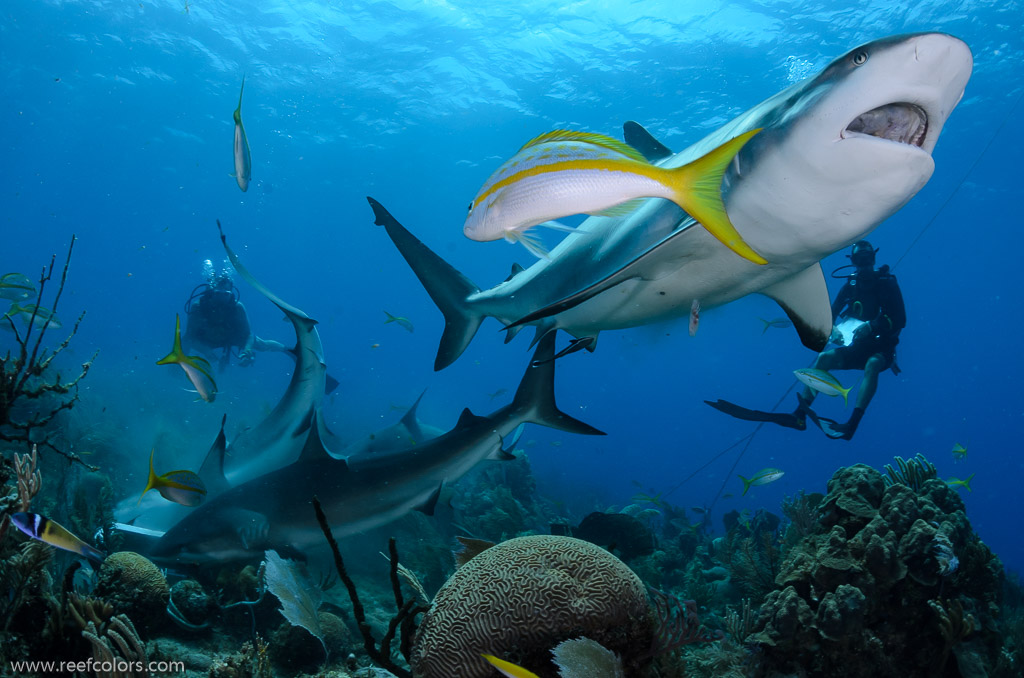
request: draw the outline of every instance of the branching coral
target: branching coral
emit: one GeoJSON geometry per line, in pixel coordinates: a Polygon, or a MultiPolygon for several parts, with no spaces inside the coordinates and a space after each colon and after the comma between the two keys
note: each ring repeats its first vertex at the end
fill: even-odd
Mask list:
{"type": "Polygon", "coordinates": [[[887,475],[882,477],[886,488],[896,484],[902,484],[917,492],[921,490],[927,480],[937,478],[937,472],[935,466],[925,458],[922,454],[918,453],[914,458],[908,461],[899,456],[894,457],[898,468],[894,469],[890,464],[884,465],[887,475]]]}
{"type": "Polygon", "coordinates": [[[10,523],[9,514],[17,512],[28,512],[33,498],[39,491],[41,487],[41,472],[37,470],[38,450],[37,445],[33,445],[31,455],[22,455],[14,454],[14,464],[16,475],[17,494],[15,498],[12,494],[0,507],[0,513],[4,514],[0,520],[0,540],[2,540],[10,523]]]}
{"type": "Polygon", "coordinates": [[[750,599],[743,599],[741,607],[739,611],[731,607],[728,607],[725,615],[724,624],[728,636],[737,644],[743,644],[745,640],[754,630],[755,620],[756,616],[752,607],[750,599]]]}
{"type": "Polygon", "coordinates": [[[36,441],[75,462],[96,470],[93,466],[86,464],[76,453],[58,448],[40,434],[60,412],[71,409],[77,400],[77,386],[91,368],[92,359],[82,364],[80,373],[69,382],[62,382],[59,371],[49,380],[49,373],[53,362],[68,346],[84,317],[84,312],[78,319],[66,339],[54,349],[42,348],[43,340],[47,330],[55,323],[55,313],[65,286],[75,239],[73,235],[50,311],[41,308],[46,283],[52,280],[55,264],[55,254],[48,268],[44,267],[40,275],[36,304],[29,306],[19,314],[6,314],[0,321],[8,324],[14,335],[17,348],[0,358],[0,441],[29,443],[36,441]],[[15,317],[27,316],[27,326],[22,329],[15,322],[15,317]],[[24,410],[25,419],[16,419],[18,410],[24,410]]]}
{"type": "Polygon", "coordinates": [[[149,675],[147,654],[145,646],[128,617],[121,614],[112,617],[103,630],[90,621],[82,634],[92,645],[94,658],[98,664],[97,674],[114,678],[144,678],[149,675]]]}

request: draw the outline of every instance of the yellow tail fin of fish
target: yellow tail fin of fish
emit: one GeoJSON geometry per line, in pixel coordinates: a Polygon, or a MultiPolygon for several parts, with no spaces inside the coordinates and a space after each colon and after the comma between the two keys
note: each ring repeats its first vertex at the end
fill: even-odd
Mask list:
{"type": "Polygon", "coordinates": [[[733,138],[695,161],[670,171],[677,197],[674,201],[681,206],[697,221],[721,242],[742,257],[758,264],[769,263],[748,245],[730,221],[721,196],[721,186],[724,174],[729,164],[740,149],[762,129],[758,128],[733,138]]]}

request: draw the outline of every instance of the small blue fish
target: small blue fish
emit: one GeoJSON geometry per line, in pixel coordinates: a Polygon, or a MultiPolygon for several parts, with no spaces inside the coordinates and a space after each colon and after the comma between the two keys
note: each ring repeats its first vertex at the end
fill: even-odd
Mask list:
{"type": "Polygon", "coordinates": [[[157,476],[153,466],[154,448],[151,452],[149,463],[149,471],[148,482],[139,500],[139,504],[143,496],[152,489],[156,489],[165,499],[185,506],[192,507],[202,504],[207,494],[206,486],[197,474],[189,470],[175,470],[157,476]]]}
{"type": "Polygon", "coordinates": [[[41,515],[33,513],[15,513],[10,515],[11,523],[27,536],[55,547],[80,555],[97,564],[101,563],[106,556],[103,552],[87,544],[59,524],[41,515]]]}

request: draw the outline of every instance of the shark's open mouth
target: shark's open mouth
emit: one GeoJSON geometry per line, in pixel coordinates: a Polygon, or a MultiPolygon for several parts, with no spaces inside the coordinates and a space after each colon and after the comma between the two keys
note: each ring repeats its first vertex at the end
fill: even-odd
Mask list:
{"type": "Polygon", "coordinates": [[[848,125],[845,132],[864,134],[897,142],[921,147],[927,131],[928,119],[924,110],[919,106],[908,103],[893,103],[884,105],[861,114],[848,125]]]}

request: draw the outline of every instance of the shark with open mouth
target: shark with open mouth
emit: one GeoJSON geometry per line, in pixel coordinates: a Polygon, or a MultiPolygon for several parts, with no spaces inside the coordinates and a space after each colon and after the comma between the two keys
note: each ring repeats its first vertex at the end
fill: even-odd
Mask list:
{"type": "Polygon", "coordinates": [[[413,236],[376,200],[368,198],[375,215],[444,315],[446,323],[434,367],[443,370],[461,355],[486,317],[495,317],[506,326],[506,343],[526,324],[537,326],[536,340],[558,328],[576,337],[566,352],[582,348],[594,349],[600,331],[634,327],[689,315],[692,308],[711,309],[755,292],[771,297],[785,310],[806,347],[822,350],[833,326],[828,293],[819,261],[865,236],[902,207],[926,184],[935,169],[932,153],[948,117],[962,97],[973,66],[972,52],[962,40],[938,32],[887,37],[855,48],[812,77],[769,98],[685,150],[674,154],[635,122],[625,124],[625,139],[652,162],[665,167],[680,167],[735,136],[759,127],[764,128],[736,156],[723,181],[723,197],[730,219],[748,244],[769,262],[759,266],[732,253],[672,202],[649,198],[625,217],[590,217],[540,261],[525,270],[517,266],[506,281],[483,291],[413,236]]]}

